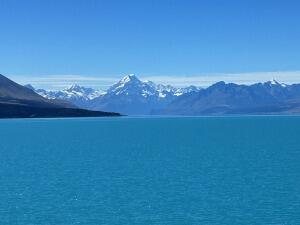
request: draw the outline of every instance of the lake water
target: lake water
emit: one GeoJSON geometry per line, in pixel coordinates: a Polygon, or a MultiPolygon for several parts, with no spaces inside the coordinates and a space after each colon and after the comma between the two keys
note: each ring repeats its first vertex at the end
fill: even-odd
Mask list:
{"type": "Polygon", "coordinates": [[[222,117],[174,118],[117,118],[63,119],[32,119],[0,120],[0,225],[67,225],[71,224],[148,225],[152,224],[167,225],[252,225],[256,224],[271,225],[300,225],[300,117],[283,117],[222,117]]]}

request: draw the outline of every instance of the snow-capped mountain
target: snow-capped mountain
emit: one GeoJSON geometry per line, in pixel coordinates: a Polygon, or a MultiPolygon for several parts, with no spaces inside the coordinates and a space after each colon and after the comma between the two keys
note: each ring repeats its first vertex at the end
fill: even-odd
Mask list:
{"type": "Polygon", "coordinates": [[[105,94],[105,92],[93,89],[94,88],[89,88],[85,87],[75,84],[76,85],[72,85],[65,89],[61,91],[61,98],[81,98],[85,100],[91,100],[104,94],[105,94]]]}
{"type": "Polygon", "coordinates": [[[187,93],[199,91],[201,89],[195,86],[191,86],[184,88],[177,88],[170,85],[155,84],[154,82],[148,81],[142,81],[132,74],[126,76],[114,84],[104,92],[89,88],[84,87],[77,85],[73,85],[61,91],[50,91],[42,89],[35,89],[30,85],[26,85],[26,86],[42,96],[49,99],[60,99],[68,101],[80,107],[95,110],[104,110],[121,112],[125,114],[151,114],[152,111],[157,110],[164,107],[176,98],[187,93]]]}
{"type": "Polygon", "coordinates": [[[86,100],[90,100],[100,96],[104,94],[106,92],[99,91],[92,88],[88,88],[81,86],[77,85],[77,84],[69,86],[68,88],[58,91],[53,91],[41,89],[35,89],[32,85],[28,84],[24,86],[32,90],[33,90],[42,96],[47,98],[50,99],[63,99],[65,100],[78,98],[86,100]]]}
{"type": "Polygon", "coordinates": [[[226,83],[222,81],[216,83],[207,88],[200,88],[193,86],[183,88],[179,88],[168,85],[156,84],[150,81],[143,81],[139,79],[134,75],[127,75],[119,81],[114,84],[104,92],[98,91],[93,89],[75,85],[61,91],[48,91],[40,89],[35,90],[32,86],[26,86],[39,94],[49,99],[59,99],[66,100],[80,107],[89,109],[116,112],[129,115],[169,114],[178,115],[199,115],[222,114],[244,114],[279,113],[300,112],[300,84],[287,85],[273,80],[262,83],[258,83],[250,85],[242,85],[231,83],[226,83]]]}
{"type": "Polygon", "coordinates": [[[267,82],[250,85],[240,85],[232,83],[218,82],[207,88],[199,91],[183,95],[171,102],[168,106],[161,110],[156,112],[158,114],[194,115],[228,114],[268,114],[300,112],[300,84],[289,85],[277,82],[275,79],[267,82]]]}
{"type": "Polygon", "coordinates": [[[93,89],[94,88],[88,88],[81,86],[77,85],[77,84],[69,86],[69,87],[62,90],[56,91],[47,90],[41,89],[35,89],[32,85],[28,84],[24,86],[34,91],[45,98],[50,99],[54,99],[65,100],[70,102],[80,107],[84,108],[88,108],[88,107],[87,103],[91,100],[104,94],[105,94],[105,92],[93,89]]]}
{"type": "Polygon", "coordinates": [[[107,94],[122,95],[124,94],[128,96],[129,95],[137,95],[141,97],[147,98],[151,97],[162,98],[170,97],[179,96],[185,93],[199,90],[201,88],[199,88],[195,86],[191,86],[184,88],[177,88],[170,85],[155,84],[154,82],[150,81],[141,81],[133,74],[126,76],[118,82],[113,85],[107,90],[107,94]]]}
{"type": "Polygon", "coordinates": [[[156,84],[150,81],[142,81],[138,79],[135,75],[131,74],[126,76],[118,82],[111,86],[104,95],[98,97],[92,100],[90,105],[92,109],[106,109],[109,111],[115,111],[120,112],[126,114],[150,114],[158,109],[163,108],[172,101],[179,96],[185,93],[199,90],[199,88],[193,87],[182,88],[178,88],[168,85],[156,84]]]}

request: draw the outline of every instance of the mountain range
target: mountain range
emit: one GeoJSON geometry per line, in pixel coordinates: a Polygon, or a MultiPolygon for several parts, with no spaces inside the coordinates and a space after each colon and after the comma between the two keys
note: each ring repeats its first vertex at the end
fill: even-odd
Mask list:
{"type": "Polygon", "coordinates": [[[81,108],[92,110],[100,110],[114,112],[118,112],[129,115],[217,115],[240,114],[288,114],[300,112],[300,84],[295,84],[289,85],[280,83],[274,80],[262,83],[258,83],[250,85],[243,85],[231,83],[226,83],[222,81],[216,83],[206,88],[191,86],[183,88],[179,88],[168,85],[156,84],[150,81],[142,81],[134,75],[127,75],[105,91],[101,91],[76,85],[73,85],[61,91],[49,91],[41,89],[35,89],[30,85],[25,86],[33,90],[40,95],[50,100],[56,100],[67,101],[81,108]]]}
{"type": "Polygon", "coordinates": [[[63,99],[51,99],[45,98],[34,91],[32,87],[30,88],[20,85],[4,76],[0,74],[0,118],[22,118],[51,117],[71,117],[110,116],[116,116],[120,114],[116,113],[112,113],[99,111],[93,111],[79,108],[72,103],[63,99]]]}

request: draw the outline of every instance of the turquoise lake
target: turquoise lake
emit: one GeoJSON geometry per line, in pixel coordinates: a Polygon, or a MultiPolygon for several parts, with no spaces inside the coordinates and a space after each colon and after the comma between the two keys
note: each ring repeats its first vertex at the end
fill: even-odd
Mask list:
{"type": "Polygon", "coordinates": [[[0,225],[66,225],[77,224],[92,225],[96,224],[121,225],[250,225],[258,224],[269,225],[300,225],[300,117],[292,116],[250,116],[248,117],[199,117],[165,118],[126,118],[52,119],[22,119],[0,120],[0,225]]]}

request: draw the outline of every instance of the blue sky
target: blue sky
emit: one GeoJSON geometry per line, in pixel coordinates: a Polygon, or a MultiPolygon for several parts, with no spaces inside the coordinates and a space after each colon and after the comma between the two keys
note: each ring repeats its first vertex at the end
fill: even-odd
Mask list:
{"type": "Polygon", "coordinates": [[[0,41],[1,52],[0,59],[1,73],[23,83],[27,81],[36,85],[52,87],[74,82],[89,85],[104,86],[126,74],[134,73],[141,77],[181,85],[188,83],[198,83],[220,79],[236,81],[263,81],[270,78],[278,79],[283,82],[300,81],[300,38],[300,2],[288,0],[208,0],[204,1],[178,0],[141,0],[137,1],[95,0],[28,0],[24,1],[14,0],[0,0],[0,26],[1,30],[0,41]]]}

